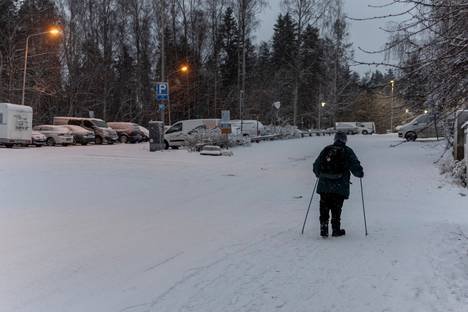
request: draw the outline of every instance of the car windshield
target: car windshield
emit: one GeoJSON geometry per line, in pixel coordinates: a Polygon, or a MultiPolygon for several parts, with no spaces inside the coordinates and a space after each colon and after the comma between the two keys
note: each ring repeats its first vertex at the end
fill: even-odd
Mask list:
{"type": "Polygon", "coordinates": [[[96,126],[102,128],[108,128],[108,126],[106,122],[101,120],[95,120],[93,121],[96,126]]]}

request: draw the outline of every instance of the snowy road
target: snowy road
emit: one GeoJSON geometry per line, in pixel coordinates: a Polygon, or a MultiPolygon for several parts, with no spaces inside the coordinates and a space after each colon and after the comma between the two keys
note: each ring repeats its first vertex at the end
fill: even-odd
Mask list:
{"type": "Polygon", "coordinates": [[[124,312],[221,312],[311,312],[441,311],[466,312],[468,304],[468,192],[446,182],[433,164],[440,154],[440,146],[434,142],[404,144],[393,149],[388,146],[398,139],[388,136],[350,137],[350,145],[364,164],[366,176],[364,180],[369,236],[364,236],[359,180],[353,179],[352,193],[343,210],[343,226],[348,231],[344,238],[321,239],[318,234],[318,195],[314,200],[308,226],[304,237],[299,234],[313,184],[312,164],[319,151],[331,138],[325,137],[256,144],[249,148],[236,148],[233,157],[206,157],[180,150],[149,154],[146,144],[132,145],[0,150],[0,311],[42,312],[124,312]]]}

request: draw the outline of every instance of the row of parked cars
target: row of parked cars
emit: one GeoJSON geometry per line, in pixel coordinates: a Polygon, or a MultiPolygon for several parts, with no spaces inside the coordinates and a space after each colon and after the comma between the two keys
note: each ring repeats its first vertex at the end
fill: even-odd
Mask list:
{"type": "Polygon", "coordinates": [[[58,145],[65,145],[77,144],[86,145],[90,143],[101,144],[105,143],[112,144],[117,142],[126,143],[135,143],[149,140],[149,131],[145,128],[137,124],[129,122],[113,122],[107,123],[101,119],[93,118],[69,117],[55,117],[52,124],[44,124],[33,127],[33,112],[31,107],[23,105],[19,105],[8,103],[0,103],[0,144],[10,148],[16,145],[23,146],[34,145],[38,146],[47,145],[51,146],[58,145]]]}
{"type": "Polygon", "coordinates": [[[101,119],[91,118],[69,117],[54,117],[52,125],[40,125],[33,127],[32,138],[32,145],[41,146],[43,145],[54,146],[58,144],[65,146],[75,144],[86,145],[90,143],[101,144],[113,144],[117,142],[124,143],[137,143],[149,140],[149,131],[145,128],[135,123],[127,122],[111,122],[107,123],[101,119]]]}

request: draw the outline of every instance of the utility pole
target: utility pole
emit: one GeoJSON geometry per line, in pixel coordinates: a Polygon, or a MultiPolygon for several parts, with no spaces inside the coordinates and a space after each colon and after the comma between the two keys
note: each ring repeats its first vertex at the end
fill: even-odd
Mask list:
{"type": "Polygon", "coordinates": [[[239,100],[239,107],[241,126],[241,135],[243,132],[243,113],[245,100],[245,96],[246,64],[246,55],[245,38],[246,32],[245,28],[246,16],[246,7],[245,0],[240,0],[240,12],[241,24],[240,22],[241,27],[242,53],[242,68],[241,73],[242,77],[241,80],[241,84],[239,100]]]}
{"type": "Polygon", "coordinates": [[[394,87],[395,81],[393,80],[390,81],[391,85],[391,98],[392,96],[391,105],[390,123],[390,132],[393,133],[393,119],[394,101],[394,87]]]}
{"type": "MultiPolygon", "coordinates": [[[[166,82],[165,56],[165,27],[166,23],[165,16],[166,1],[162,0],[161,2],[162,6],[161,11],[161,25],[160,29],[161,33],[161,80],[162,82],[166,82]]],[[[165,111],[164,109],[160,109],[160,118],[163,123],[163,127],[164,129],[165,115],[165,111]]]]}

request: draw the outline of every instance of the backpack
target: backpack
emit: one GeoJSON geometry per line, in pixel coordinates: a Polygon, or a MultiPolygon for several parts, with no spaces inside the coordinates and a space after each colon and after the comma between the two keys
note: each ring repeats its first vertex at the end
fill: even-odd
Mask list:
{"type": "Polygon", "coordinates": [[[345,148],[341,146],[331,145],[325,148],[322,155],[323,155],[321,159],[319,168],[320,172],[320,177],[332,179],[337,179],[342,178],[346,171],[346,161],[345,148]]]}

